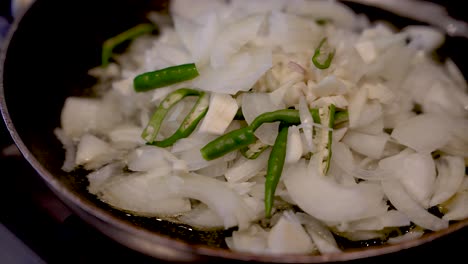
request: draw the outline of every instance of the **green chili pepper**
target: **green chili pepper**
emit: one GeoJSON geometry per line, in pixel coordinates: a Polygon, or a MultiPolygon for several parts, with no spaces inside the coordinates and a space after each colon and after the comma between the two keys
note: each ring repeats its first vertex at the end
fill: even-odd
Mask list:
{"type": "MultiPolygon", "coordinates": [[[[204,93],[196,90],[185,88],[181,88],[169,94],[160,104],[152,116],[148,124],[141,135],[144,140],[151,144],[155,141],[157,134],[158,134],[163,121],[169,110],[180,101],[184,98],[188,96],[198,96],[203,97],[204,93]]],[[[188,128],[178,128],[184,131],[190,130],[192,124],[185,124],[188,128]]],[[[197,122],[202,118],[194,118],[196,119],[190,118],[190,119],[197,122]]],[[[199,105],[200,99],[199,99],[196,105],[199,105]]],[[[192,112],[189,116],[194,112],[192,108],[192,112]]],[[[179,132],[182,133],[187,133],[185,132],[179,132]]],[[[205,111],[203,115],[207,112],[205,111]]]]}
{"type": "Polygon", "coordinates": [[[199,98],[193,107],[188,115],[187,115],[178,129],[174,134],[167,138],[161,141],[155,141],[151,144],[160,147],[168,147],[173,145],[179,139],[188,137],[194,130],[203,117],[205,116],[208,110],[209,104],[209,94],[202,92],[200,92],[199,98]]]}
{"type": "Polygon", "coordinates": [[[249,159],[255,159],[269,147],[270,146],[266,144],[259,140],[256,141],[256,142],[240,149],[241,154],[246,158],[249,159]]]}
{"type": "Polygon", "coordinates": [[[346,110],[342,110],[340,111],[336,111],[334,117],[334,126],[336,126],[348,121],[349,119],[348,111],[346,110]]]}
{"type": "Polygon", "coordinates": [[[250,125],[254,131],[264,123],[270,123],[280,121],[287,124],[292,125],[301,124],[300,117],[298,110],[288,109],[281,109],[283,110],[279,110],[271,112],[267,112],[260,115],[258,117],[254,119],[250,125]]]}
{"type": "MultiPolygon", "coordinates": [[[[236,130],[230,132],[217,138],[206,145],[201,150],[202,156],[207,160],[211,160],[222,156],[232,151],[244,148],[251,144],[255,143],[257,140],[254,134],[255,130],[265,123],[270,123],[279,121],[286,125],[296,125],[301,123],[300,118],[299,111],[291,109],[284,109],[271,112],[267,112],[260,115],[256,118],[254,120],[249,126],[236,130]]],[[[311,109],[310,111],[313,118],[314,122],[320,124],[320,119],[318,109],[311,109]]]]}
{"type": "Polygon", "coordinates": [[[323,38],[320,43],[318,47],[316,48],[313,56],[312,59],[313,64],[319,69],[325,69],[329,68],[332,60],[335,54],[335,50],[329,53],[328,54],[327,58],[323,63],[319,61],[319,59],[322,55],[321,50],[323,45],[326,43],[327,39],[328,38],[323,38]]]}
{"type": "Polygon", "coordinates": [[[271,151],[268,162],[266,178],[265,187],[265,214],[267,218],[271,217],[271,212],[273,205],[274,197],[278,182],[281,176],[284,165],[286,154],[287,141],[288,133],[288,128],[289,128],[287,124],[282,124],[274,145],[271,151]]]}
{"type": "MultiPolygon", "coordinates": [[[[328,140],[327,147],[328,153],[324,170],[324,175],[326,175],[328,173],[330,166],[332,154],[332,135],[333,131],[331,130],[329,130],[328,133],[328,140]]],[[[335,112],[336,108],[334,104],[331,104],[329,107],[329,120],[328,127],[331,129],[334,127],[335,121],[335,112]]]]}
{"type": "Polygon", "coordinates": [[[194,63],[190,63],[166,68],[160,70],[149,72],[144,73],[139,75],[134,78],[134,90],[137,92],[143,92],[158,88],[193,79],[199,75],[198,71],[194,63]]]}
{"type": "Polygon", "coordinates": [[[126,41],[131,40],[135,38],[144,34],[151,33],[155,29],[155,25],[151,24],[140,24],[121,33],[107,40],[103,43],[101,63],[104,67],[108,65],[113,51],[115,47],[121,44],[126,41]]]}
{"type": "Polygon", "coordinates": [[[248,126],[243,128],[235,130],[221,136],[210,142],[206,145],[200,150],[202,155],[205,160],[212,160],[222,156],[230,152],[241,148],[253,143],[257,140],[251,127],[248,126]]]}

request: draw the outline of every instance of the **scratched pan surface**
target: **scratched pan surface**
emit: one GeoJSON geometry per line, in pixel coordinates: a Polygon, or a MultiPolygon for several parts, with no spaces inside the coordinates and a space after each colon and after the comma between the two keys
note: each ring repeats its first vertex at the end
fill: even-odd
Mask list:
{"type": "MultiPolygon", "coordinates": [[[[87,70],[98,65],[100,61],[100,47],[104,40],[136,24],[146,21],[146,13],[150,10],[167,12],[168,1],[132,0],[83,0],[77,1],[37,0],[21,19],[14,24],[8,44],[2,52],[2,71],[0,75],[0,100],[3,117],[13,138],[25,157],[57,196],[63,200],[74,212],[100,231],[126,246],[148,255],[165,260],[198,262],[223,259],[238,260],[251,260],[263,262],[322,262],[349,261],[372,257],[399,251],[403,249],[415,247],[462,229],[466,230],[468,220],[452,224],[449,229],[425,235],[420,239],[397,245],[381,246],[378,241],[369,241],[370,246],[362,249],[361,245],[344,242],[348,249],[342,254],[323,256],[261,256],[227,251],[224,238],[231,230],[215,232],[197,231],[185,226],[156,219],[133,216],[113,209],[95,198],[86,191],[87,182],[84,171],[78,171],[68,174],[60,169],[64,159],[64,152],[61,145],[52,132],[60,123],[60,112],[66,96],[93,95],[89,88],[97,80],[87,75],[87,70]]],[[[468,42],[460,38],[450,38],[437,54],[439,60],[450,55],[466,75],[468,58],[466,49],[468,42]]],[[[358,12],[365,13],[373,20],[378,19],[387,20],[400,27],[416,22],[373,8],[354,4],[350,6],[358,12]]]]}

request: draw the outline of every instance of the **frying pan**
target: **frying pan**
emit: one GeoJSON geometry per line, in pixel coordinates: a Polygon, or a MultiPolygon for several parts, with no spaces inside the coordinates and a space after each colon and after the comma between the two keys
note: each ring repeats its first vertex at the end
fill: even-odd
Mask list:
{"type": "MultiPolygon", "coordinates": [[[[113,209],[100,201],[86,191],[87,181],[83,170],[66,173],[61,170],[64,158],[64,150],[52,131],[60,125],[60,111],[67,96],[93,95],[89,88],[96,80],[87,74],[87,70],[100,64],[100,47],[104,40],[146,20],[146,12],[151,9],[167,13],[168,1],[137,0],[81,0],[77,1],[37,0],[21,18],[16,20],[1,55],[2,68],[0,72],[0,99],[2,115],[13,139],[24,156],[56,195],[78,215],[101,232],[128,247],[156,258],[173,261],[190,262],[219,261],[233,260],[267,262],[329,262],[350,261],[382,255],[421,245],[467,227],[468,220],[453,223],[448,229],[427,234],[419,239],[394,245],[374,246],[363,249],[349,249],[343,253],[323,256],[293,255],[268,256],[234,252],[224,249],[224,238],[230,231],[209,232],[195,231],[188,227],[152,218],[136,217],[113,209]]],[[[466,75],[467,71],[467,40],[459,37],[448,37],[446,44],[437,52],[438,59],[450,56],[466,75]]],[[[419,23],[376,8],[347,2],[357,12],[367,14],[371,20],[381,19],[390,21],[397,27],[419,23]]]]}

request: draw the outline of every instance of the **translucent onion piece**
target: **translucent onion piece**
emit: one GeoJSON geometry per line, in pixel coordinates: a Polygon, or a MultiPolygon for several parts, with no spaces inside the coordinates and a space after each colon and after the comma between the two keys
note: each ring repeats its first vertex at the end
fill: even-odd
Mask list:
{"type": "Polygon", "coordinates": [[[430,205],[433,206],[440,204],[446,201],[456,193],[464,179],[465,175],[465,166],[464,161],[462,157],[450,156],[445,155],[436,160],[437,172],[438,172],[437,177],[435,184],[435,188],[434,193],[430,202],[430,205]]]}
{"type": "Polygon", "coordinates": [[[348,28],[352,28],[356,26],[357,19],[355,14],[350,8],[345,5],[335,1],[322,1],[324,0],[314,1],[299,0],[297,1],[292,1],[287,7],[287,12],[296,14],[300,15],[309,16],[315,19],[329,19],[338,25],[342,27],[348,28]]]}
{"type": "Polygon", "coordinates": [[[66,100],[61,113],[61,126],[65,134],[72,139],[80,138],[79,137],[88,132],[105,132],[112,128],[120,119],[119,112],[114,109],[112,105],[106,104],[101,100],[97,99],[69,97],[66,100]]]}
{"type": "Polygon", "coordinates": [[[313,242],[314,242],[321,254],[342,252],[339,248],[331,231],[322,223],[316,219],[309,215],[302,213],[295,213],[302,225],[303,224],[307,232],[311,237],[313,242]]]}
{"type": "Polygon", "coordinates": [[[349,222],[343,225],[343,227],[339,226],[338,229],[343,232],[366,231],[375,231],[382,230],[387,227],[396,227],[409,226],[411,223],[410,219],[404,214],[396,210],[390,210],[382,215],[370,218],[349,222]]]}
{"type": "Polygon", "coordinates": [[[104,201],[115,207],[141,215],[150,216],[170,216],[189,211],[191,208],[189,200],[175,195],[170,189],[168,178],[163,174],[170,171],[153,171],[149,173],[137,173],[129,175],[123,175],[111,178],[102,185],[95,194],[104,201]]]}
{"type": "Polygon", "coordinates": [[[89,180],[88,191],[91,193],[97,193],[102,185],[104,183],[111,177],[113,176],[120,175],[124,166],[124,164],[117,162],[115,163],[111,163],[103,167],[88,174],[87,176],[88,182],[89,180]]]}
{"type": "Polygon", "coordinates": [[[303,145],[300,134],[299,129],[297,126],[291,126],[290,128],[289,126],[287,141],[286,152],[285,163],[288,164],[292,164],[298,162],[301,157],[302,157],[303,153],[303,145]]]}
{"type": "Polygon", "coordinates": [[[450,140],[450,128],[443,118],[439,116],[430,114],[421,114],[400,123],[395,127],[391,135],[395,139],[401,144],[405,145],[419,152],[425,153],[429,153],[444,146],[450,140]]]}
{"type": "MultiPolygon", "coordinates": [[[[307,145],[307,149],[310,153],[314,151],[314,145],[312,137],[313,133],[313,129],[312,129],[314,122],[306,101],[304,97],[301,97],[299,103],[298,107],[304,138],[307,145]]],[[[335,135],[335,133],[332,134],[335,135]]]]}
{"type": "Polygon", "coordinates": [[[61,169],[65,171],[65,172],[69,172],[73,170],[75,166],[76,152],[76,147],[72,139],[65,135],[65,134],[62,129],[58,128],[54,129],[54,131],[55,137],[57,137],[62,144],[64,149],[65,149],[65,159],[61,169]]]}
{"type": "Polygon", "coordinates": [[[306,232],[299,222],[294,221],[283,215],[279,220],[272,228],[269,234],[268,239],[268,246],[271,253],[280,254],[304,254],[311,253],[314,249],[314,245],[306,232]]]}
{"type": "Polygon", "coordinates": [[[212,210],[221,218],[226,229],[231,227],[238,226],[240,230],[247,229],[252,216],[242,199],[234,190],[230,189],[226,183],[212,178],[193,174],[181,177],[177,181],[173,181],[169,187],[174,193],[180,197],[192,198],[200,201],[207,205],[212,210]]]}
{"type": "Polygon", "coordinates": [[[367,98],[367,89],[363,87],[362,87],[354,94],[349,102],[348,110],[350,127],[356,127],[359,125],[359,121],[361,113],[365,105],[367,98]]]}
{"type": "Polygon", "coordinates": [[[264,230],[258,225],[251,225],[247,230],[241,231],[235,231],[232,233],[232,237],[226,239],[227,245],[228,243],[229,248],[242,252],[259,253],[268,253],[268,243],[267,245],[268,232],[264,230]]]}
{"type": "Polygon", "coordinates": [[[431,214],[427,211],[414,200],[406,191],[401,183],[396,179],[389,177],[382,181],[382,186],[386,196],[395,208],[403,213],[408,216],[409,219],[417,225],[427,229],[435,231],[443,229],[448,227],[448,221],[443,220],[431,214]]]}
{"type": "Polygon", "coordinates": [[[400,236],[394,237],[389,238],[387,242],[390,244],[395,244],[400,243],[406,241],[414,240],[419,238],[425,233],[423,232],[425,231],[416,229],[417,230],[411,230],[405,234],[400,236]]]}
{"type": "Polygon", "coordinates": [[[331,179],[323,176],[320,176],[317,169],[313,167],[309,169],[306,167],[305,162],[301,162],[292,166],[287,166],[283,172],[283,180],[291,197],[302,210],[320,220],[333,222],[350,221],[382,214],[386,211],[386,207],[383,202],[383,194],[377,186],[370,184],[359,184],[355,186],[345,186],[338,184],[331,179]]]}
{"type": "Polygon", "coordinates": [[[216,41],[213,46],[213,50],[211,52],[211,66],[215,69],[217,69],[227,64],[228,64],[230,58],[237,52],[247,43],[252,40],[256,37],[259,31],[261,26],[265,21],[265,15],[254,15],[242,20],[237,21],[233,24],[228,26],[218,34],[216,41]]]}
{"type": "Polygon", "coordinates": [[[153,146],[146,146],[138,148],[128,155],[128,160],[127,165],[129,170],[136,171],[149,171],[153,169],[168,168],[172,165],[170,163],[165,157],[168,151],[166,149],[153,146]]]}
{"type": "Polygon", "coordinates": [[[213,211],[203,204],[199,204],[191,210],[177,218],[182,222],[191,226],[204,229],[216,229],[223,228],[223,222],[221,218],[213,211]]]}
{"type": "Polygon", "coordinates": [[[77,150],[75,162],[76,165],[82,165],[89,170],[96,169],[117,158],[118,152],[109,144],[93,135],[89,134],[82,135],[82,137],[77,147],[77,150]]]}
{"type": "Polygon", "coordinates": [[[234,94],[240,91],[248,91],[265,72],[272,67],[272,55],[270,50],[266,49],[252,48],[253,49],[248,49],[236,54],[230,59],[230,63],[219,67],[219,68],[206,67],[200,70],[200,75],[194,81],[194,86],[202,90],[221,93],[234,94]]]}
{"type": "Polygon", "coordinates": [[[408,193],[424,208],[429,208],[429,203],[434,190],[436,175],[435,165],[431,155],[427,154],[413,153],[409,150],[406,150],[394,156],[384,159],[379,162],[379,167],[394,172],[393,174],[400,182],[408,193]]]}
{"type": "Polygon", "coordinates": [[[271,149],[267,149],[262,153],[255,159],[248,159],[241,157],[226,171],[225,176],[228,182],[240,182],[247,181],[251,178],[257,175],[258,173],[266,168],[268,159],[271,151],[271,149]]]}
{"type": "Polygon", "coordinates": [[[352,131],[348,131],[342,140],[343,143],[347,144],[350,148],[359,153],[372,158],[377,159],[381,158],[386,144],[389,138],[387,134],[383,133],[376,135],[370,135],[358,132],[352,131]]]}

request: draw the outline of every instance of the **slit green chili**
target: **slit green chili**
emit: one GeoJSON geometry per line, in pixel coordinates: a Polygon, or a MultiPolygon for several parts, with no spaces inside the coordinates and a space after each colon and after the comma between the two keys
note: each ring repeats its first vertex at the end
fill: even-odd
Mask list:
{"type": "Polygon", "coordinates": [[[168,147],[173,145],[177,140],[188,137],[194,130],[203,117],[205,116],[208,110],[209,104],[209,96],[207,93],[201,92],[197,101],[192,108],[190,112],[185,118],[182,123],[174,134],[167,138],[163,140],[159,141],[155,141],[150,144],[160,147],[168,147]]]}
{"type": "Polygon", "coordinates": [[[257,139],[254,134],[254,130],[249,126],[243,128],[235,130],[221,136],[210,142],[206,145],[200,150],[203,158],[206,160],[212,160],[222,156],[230,152],[241,148],[249,145],[256,142],[257,139]]]}
{"type": "Polygon", "coordinates": [[[114,48],[126,41],[134,39],[139,36],[150,33],[155,29],[155,25],[148,23],[144,24],[140,24],[121,33],[113,37],[106,40],[103,44],[102,48],[101,61],[101,65],[105,68],[109,63],[109,61],[112,55],[114,48]]]}
{"type": "Polygon", "coordinates": [[[312,61],[316,68],[321,69],[321,70],[329,68],[332,60],[333,60],[335,54],[335,50],[334,50],[331,52],[329,52],[327,57],[325,61],[324,62],[320,62],[319,60],[322,55],[323,55],[321,50],[324,44],[326,44],[327,40],[326,36],[325,38],[322,39],[319,45],[315,50],[314,54],[312,58],[312,61]]]}
{"type": "MultiPolygon", "coordinates": [[[[153,144],[158,134],[163,121],[170,109],[180,101],[188,96],[195,96],[204,97],[205,93],[196,90],[185,88],[181,88],[171,93],[162,101],[153,114],[148,124],[141,134],[142,138],[150,144],[153,144]]],[[[197,124],[193,123],[185,123],[187,121],[191,121],[198,123],[206,112],[206,110],[200,112],[197,118],[192,117],[188,120],[188,116],[184,121],[182,125],[186,124],[185,127],[179,128],[182,131],[178,135],[184,135],[189,132],[191,128],[197,124]]],[[[195,107],[200,105],[200,97],[199,99],[189,115],[190,116],[193,114],[194,110],[201,110],[195,107]]],[[[171,141],[174,139],[173,137],[171,141]]],[[[166,144],[169,142],[165,142],[166,144]]]]}
{"type": "MultiPolygon", "coordinates": [[[[333,131],[331,130],[329,130],[328,133],[328,137],[327,148],[328,152],[327,156],[326,163],[324,170],[324,174],[325,176],[328,172],[330,167],[332,152],[332,135],[333,131]]],[[[334,104],[331,104],[329,107],[329,120],[328,127],[331,129],[334,127],[335,121],[335,112],[336,108],[334,104]]]]}
{"type": "Polygon", "coordinates": [[[137,76],[133,79],[134,89],[137,92],[143,92],[158,88],[168,86],[177,83],[193,79],[199,75],[196,65],[193,62],[188,64],[178,65],[154,71],[144,73],[137,76]]]}
{"type": "Polygon", "coordinates": [[[271,211],[273,206],[275,193],[279,180],[281,176],[284,165],[286,155],[287,143],[288,131],[289,127],[288,124],[280,124],[280,130],[271,151],[268,162],[265,186],[265,195],[264,199],[265,205],[265,216],[269,219],[271,216],[271,211]]]}
{"type": "MultiPolygon", "coordinates": [[[[217,138],[205,145],[200,151],[205,160],[211,160],[222,156],[232,151],[244,148],[251,144],[255,143],[257,139],[254,134],[255,130],[264,123],[281,122],[285,125],[297,125],[301,123],[300,118],[299,111],[292,109],[284,109],[275,111],[263,113],[256,118],[254,120],[249,126],[236,130],[232,131],[217,138]]],[[[320,124],[320,119],[318,109],[311,109],[310,111],[313,118],[314,122],[320,124]]]]}

